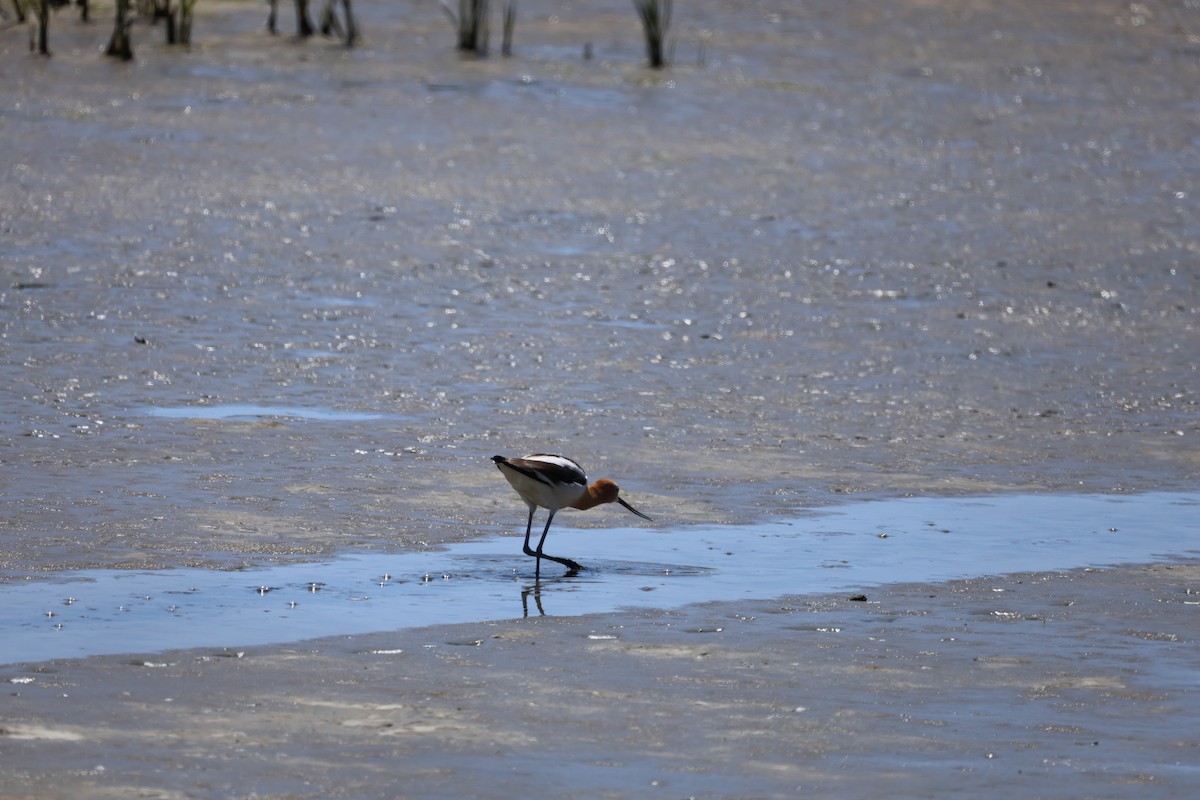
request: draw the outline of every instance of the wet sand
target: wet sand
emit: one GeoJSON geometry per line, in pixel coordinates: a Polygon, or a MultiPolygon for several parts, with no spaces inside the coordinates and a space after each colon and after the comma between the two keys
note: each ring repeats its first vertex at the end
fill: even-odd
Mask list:
{"type": "MultiPolygon", "coordinates": [[[[1115,492],[1194,490],[1200,470],[1197,363],[1200,28],[1195,9],[1150,3],[677,3],[676,66],[662,75],[643,69],[635,17],[625,1],[522,4],[515,59],[460,60],[436,5],[361,2],[362,48],[266,37],[259,4],[200,3],[194,50],[176,53],[137,27],[132,65],[99,58],[108,27],[54,17],[49,61],[27,56],[24,29],[1,30],[0,213],[0,578],[11,583],[84,568],[225,567],[359,551],[422,550],[519,526],[524,513],[488,460],[492,454],[558,450],[619,481],[636,505],[667,527],[783,516],[855,497],[1030,491],[1115,492]]],[[[207,650],[29,665],[0,704],[0,793],[12,797],[447,796],[634,796],[660,788],[674,796],[789,796],[812,790],[843,794],[1105,796],[1195,794],[1195,731],[1194,563],[867,590],[869,602],[816,598],[419,630],[223,655],[207,650]]],[[[603,529],[613,519],[591,511],[568,524],[603,529]]]]}
{"type": "Polygon", "coordinates": [[[716,797],[873,796],[936,797],[1191,797],[1196,789],[1200,720],[1196,691],[1200,562],[1119,569],[1002,576],[946,584],[893,586],[862,598],[810,597],[576,618],[546,617],[310,641],[287,647],[186,651],[52,663],[5,675],[20,680],[5,696],[3,793],[7,797],[483,797],[716,797]]]}

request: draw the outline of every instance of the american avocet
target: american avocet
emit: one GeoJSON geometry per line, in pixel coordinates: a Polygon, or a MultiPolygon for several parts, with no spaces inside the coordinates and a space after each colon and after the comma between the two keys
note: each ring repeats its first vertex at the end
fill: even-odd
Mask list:
{"type": "Polygon", "coordinates": [[[583,468],[576,462],[560,455],[533,454],[522,458],[493,457],[494,462],[512,486],[528,505],[529,513],[523,551],[536,559],[535,577],[540,577],[540,559],[545,558],[564,565],[572,573],[582,568],[576,561],[546,554],[542,550],[556,511],[567,507],[584,510],[615,501],[634,514],[645,519],[651,519],[620,498],[617,484],[608,479],[600,479],[588,486],[583,468]],[[534,514],[537,507],[548,508],[549,515],[536,550],[530,548],[530,537],[534,514]]]}

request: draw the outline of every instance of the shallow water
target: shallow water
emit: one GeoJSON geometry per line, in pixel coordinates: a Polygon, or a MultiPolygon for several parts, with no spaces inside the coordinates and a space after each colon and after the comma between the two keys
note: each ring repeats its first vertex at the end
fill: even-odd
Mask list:
{"type": "Polygon", "coordinates": [[[352,553],[330,561],[231,571],[184,569],[151,572],[94,570],[64,575],[58,580],[0,586],[0,625],[5,643],[0,664],[127,652],[143,654],[196,646],[238,648],[327,636],[536,615],[579,615],[635,607],[673,608],[693,603],[865,590],[884,583],[937,581],[1004,573],[1156,561],[1200,554],[1196,522],[1200,494],[1151,493],[1136,495],[1018,495],[977,498],[915,498],[848,505],[790,520],[762,524],[672,529],[620,528],[602,531],[556,527],[547,551],[579,558],[586,568],[575,576],[564,576],[560,567],[547,561],[540,583],[514,537],[459,543],[437,552],[397,554],[352,553]]]}
{"type": "Polygon", "coordinates": [[[275,417],[306,420],[329,421],[362,421],[378,419],[383,415],[369,413],[317,408],[309,408],[247,404],[219,404],[221,405],[166,408],[145,407],[134,411],[151,416],[174,419],[205,419],[210,420],[266,418],[275,417]]]}
{"type": "Polygon", "coordinates": [[[351,796],[434,796],[576,795],[642,796],[651,784],[676,796],[976,796],[1128,796],[1131,786],[1185,798],[1195,749],[1177,732],[1195,729],[1194,566],[912,585],[887,594],[874,583],[1165,558],[1193,553],[1200,427],[1200,270],[1197,9],[1174,3],[696,0],[676,5],[677,63],[664,75],[646,71],[629,0],[521,0],[515,58],[459,59],[443,12],[428,0],[361,0],[362,47],[265,35],[261,0],[205,0],[190,51],[158,44],[162,29],[136,26],[133,64],[101,58],[108,27],[55,16],[50,60],[29,56],[25,27],[0,29],[0,180],[0,662],[123,652],[7,673],[0,796],[351,796]],[[591,568],[569,579],[553,564],[539,585],[519,547],[522,506],[489,458],[560,451],[619,484],[653,527],[613,509],[560,520],[548,547],[591,568]],[[402,630],[406,626],[497,617],[513,622],[402,630]],[[935,495],[988,498],[864,503],[864,499],[935,495]],[[521,614],[565,615],[609,612],[524,625],[521,614]]]}

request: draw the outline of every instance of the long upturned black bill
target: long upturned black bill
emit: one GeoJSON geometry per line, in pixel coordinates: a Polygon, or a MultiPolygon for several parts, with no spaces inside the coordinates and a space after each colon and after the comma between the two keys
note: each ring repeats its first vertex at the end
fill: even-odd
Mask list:
{"type": "Polygon", "coordinates": [[[652,521],[650,517],[634,508],[624,500],[618,497],[617,502],[625,508],[636,515],[647,520],[652,521]]]}

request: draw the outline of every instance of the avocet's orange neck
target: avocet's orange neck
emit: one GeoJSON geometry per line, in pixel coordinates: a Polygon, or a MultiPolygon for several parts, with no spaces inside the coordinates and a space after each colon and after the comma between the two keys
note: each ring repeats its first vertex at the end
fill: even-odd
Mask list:
{"type": "Polygon", "coordinates": [[[616,501],[619,493],[618,486],[611,480],[604,478],[596,481],[588,487],[586,493],[569,506],[579,510],[586,510],[596,506],[616,501]]]}

